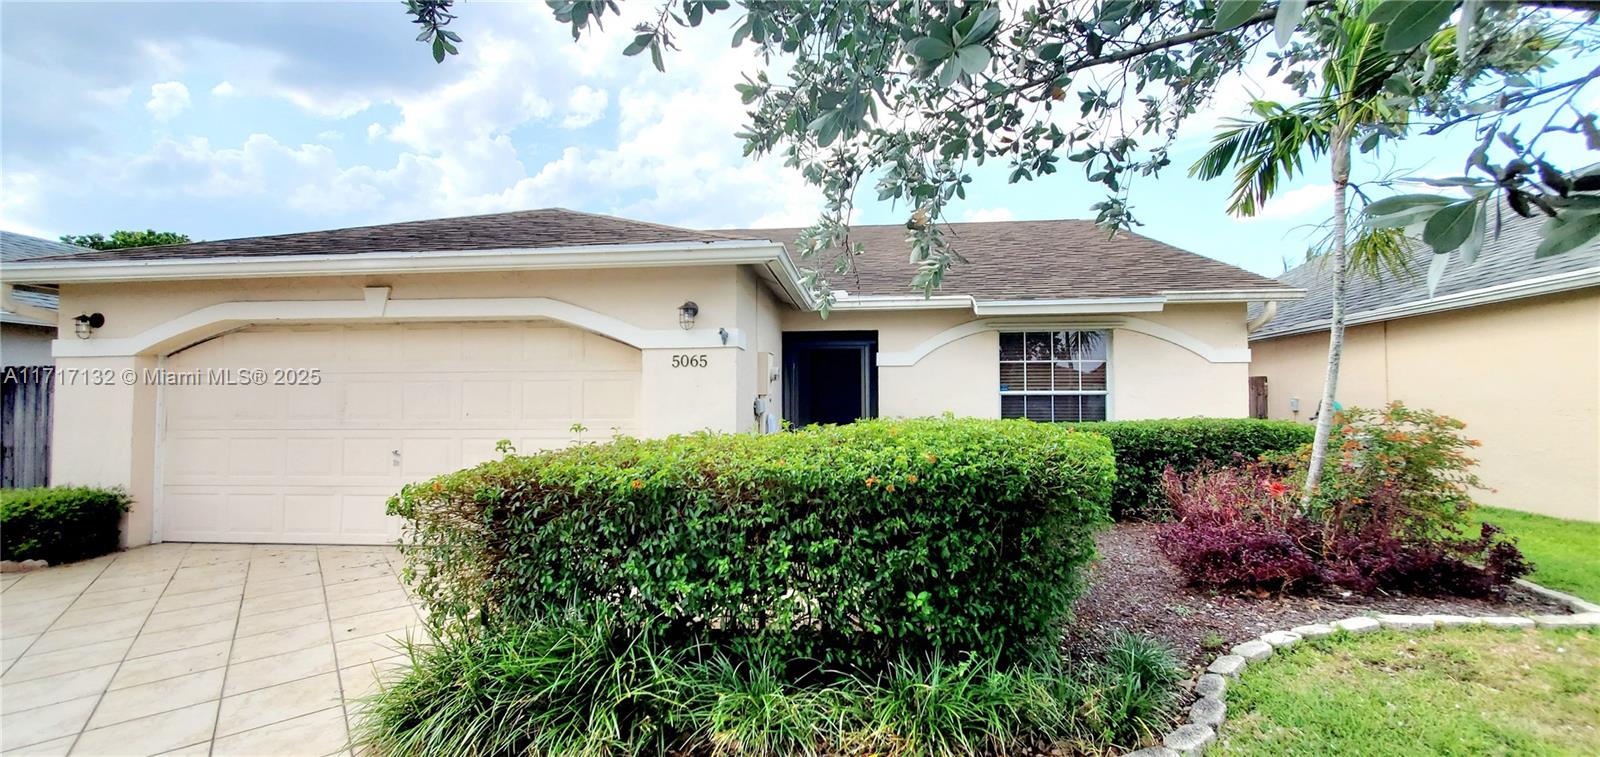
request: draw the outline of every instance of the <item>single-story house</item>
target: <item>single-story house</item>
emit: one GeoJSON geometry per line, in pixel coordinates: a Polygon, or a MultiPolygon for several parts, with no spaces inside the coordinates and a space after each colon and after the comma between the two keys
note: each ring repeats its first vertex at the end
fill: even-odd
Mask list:
{"type": "MultiPolygon", "coordinates": [[[[1432,252],[1420,245],[1411,252],[1410,276],[1352,277],[1348,292],[1347,328],[1337,398],[1341,406],[1379,407],[1396,400],[1464,420],[1467,435],[1480,440],[1478,474],[1492,490],[1474,496],[1484,503],[1574,519],[1600,522],[1600,243],[1541,260],[1534,257],[1541,220],[1512,217],[1507,219],[1500,238],[1489,240],[1474,267],[1453,258],[1433,297],[1428,294],[1425,276],[1432,252]]],[[[1268,417],[1309,421],[1318,410],[1326,367],[1331,299],[1331,271],[1315,259],[1279,277],[1286,286],[1308,290],[1306,298],[1273,306],[1277,315],[1250,333],[1251,375],[1266,378],[1268,417]]]]}
{"type": "Polygon", "coordinates": [[[788,248],[793,230],[699,231],[556,208],[296,234],[97,252],[6,266],[6,283],[58,286],[64,316],[101,316],[86,334],[64,326],[53,348],[59,373],[53,460],[54,481],[127,487],[137,502],[124,531],[130,541],[383,542],[398,533],[384,503],[401,485],[492,458],[502,438],[524,451],[623,434],[653,436],[692,431],[763,432],[792,423],[843,422],[866,416],[1023,416],[1044,420],[1246,415],[1247,405],[1247,303],[1298,298],[1299,289],[1132,234],[1107,235],[1086,221],[954,224],[949,231],[967,259],[931,299],[911,290],[903,227],[855,227],[852,238],[867,245],[851,274],[834,279],[838,302],[826,320],[788,248]]]}

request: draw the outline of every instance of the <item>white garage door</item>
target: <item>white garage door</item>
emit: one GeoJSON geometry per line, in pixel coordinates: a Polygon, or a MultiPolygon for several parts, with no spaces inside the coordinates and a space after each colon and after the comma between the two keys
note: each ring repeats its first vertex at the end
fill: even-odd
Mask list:
{"type": "Polygon", "coordinates": [[[585,439],[603,439],[615,432],[635,434],[641,360],[639,350],[604,337],[549,322],[467,323],[254,327],[225,335],[170,356],[162,400],[165,416],[158,529],[163,540],[307,543],[385,543],[399,535],[399,522],[384,514],[386,500],[403,485],[494,458],[496,441],[509,438],[520,451],[566,446],[574,441],[573,423],[583,423],[585,439]],[[236,381],[266,376],[266,385],[223,385],[220,369],[236,381]],[[315,384],[306,382],[312,369],[320,371],[315,384]]]}

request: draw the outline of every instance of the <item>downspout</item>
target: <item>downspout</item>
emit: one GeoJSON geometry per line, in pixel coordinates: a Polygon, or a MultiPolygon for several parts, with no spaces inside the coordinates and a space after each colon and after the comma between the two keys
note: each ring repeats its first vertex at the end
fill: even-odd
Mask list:
{"type": "Polygon", "coordinates": [[[1247,320],[1247,335],[1263,327],[1273,320],[1277,314],[1278,310],[1278,301],[1267,301],[1264,305],[1263,310],[1254,318],[1247,320]]]}

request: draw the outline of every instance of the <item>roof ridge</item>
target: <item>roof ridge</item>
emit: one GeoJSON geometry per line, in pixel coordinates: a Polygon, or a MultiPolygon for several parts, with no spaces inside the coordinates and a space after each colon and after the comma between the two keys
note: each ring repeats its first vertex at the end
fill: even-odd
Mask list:
{"type": "Polygon", "coordinates": [[[704,234],[712,234],[730,241],[749,241],[741,238],[726,235],[714,230],[699,229],[628,218],[616,215],[579,210],[556,206],[539,210],[553,210],[591,217],[600,218],[636,225],[674,231],[704,234]]]}

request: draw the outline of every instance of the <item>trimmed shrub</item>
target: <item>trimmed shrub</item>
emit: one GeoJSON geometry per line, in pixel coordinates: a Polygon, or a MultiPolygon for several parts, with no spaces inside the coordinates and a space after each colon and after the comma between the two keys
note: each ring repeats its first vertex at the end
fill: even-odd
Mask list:
{"type": "Polygon", "coordinates": [[[1117,479],[1112,502],[1112,516],[1118,520],[1171,518],[1172,513],[1163,489],[1162,476],[1169,467],[1183,474],[1207,463],[1228,464],[1238,456],[1253,460],[1262,456],[1294,452],[1313,441],[1315,426],[1288,421],[1241,419],[1191,418],[1175,419],[1091,422],[1073,424],[1075,428],[1103,435],[1110,440],[1116,457],[1117,479]]]}
{"type": "Polygon", "coordinates": [[[1479,485],[1465,451],[1477,444],[1461,435],[1461,422],[1395,403],[1381,411],[1353,409],[1336,416],[1338,447],[1331,452],[1324,479],[1308,507],[1300,502],[1309,450],[1295,456],[1218,469],[1205,468],[1185,474],[1167,471],[1165,485],[1178,521],[1165,527],[1157,539],[1162,550],[1193,584],[1205,587],[1288,591],[1321,585],[1335,585],[1365,594],[1385,590],[1427,595],[1501,596],[1513,580],[1531,571],[1514,542],[1503,540],[1499,529],[1487,524],[1468,535],[1469,487],[1479,485]]]}
{"type": "Polygon", "coordinates": [[[1013,658],[1047,646],[1081,589],[1081,569],[1094,554],[1093,532],[1104,524],[1115,464],[1105,438],[1031,421],[926,420],[864,422],[763,436],[705,434],[644,441],[628,439],[500,460],[403,489],[389,510],[408,519],[407,572],[436,623],[514,621],[570,606],[602,609],[628,629],[652,628],[666,639],[705,639],[784,659],[805,658],[866,666],[936,651],[1013,658]]]}
{"type": "Polygon", "coordinates": [[[85,487],[38,487],[34,488],[0,490],[0,559],[13,560],[40,559],[55,564],[85,559],[114,551],[119,548],[119,520],[132,501],[122,490],[85,487]]]}

